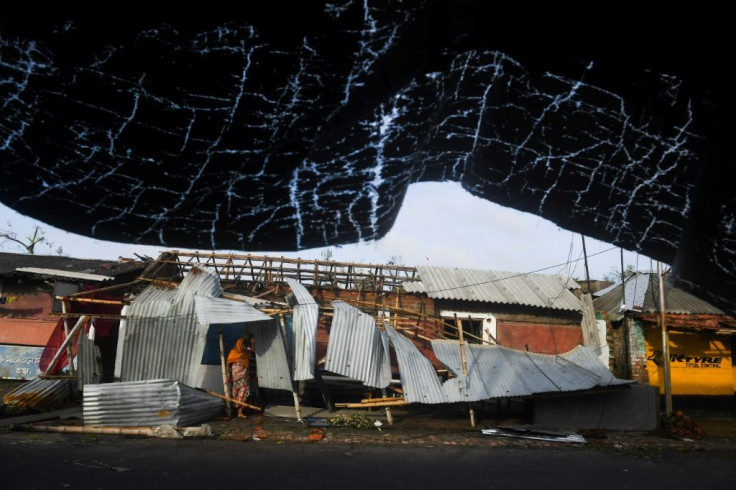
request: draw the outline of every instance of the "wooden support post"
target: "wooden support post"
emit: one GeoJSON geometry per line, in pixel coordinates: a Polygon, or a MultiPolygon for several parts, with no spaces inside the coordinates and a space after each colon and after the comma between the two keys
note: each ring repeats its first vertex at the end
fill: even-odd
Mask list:
{"type": "Polygon", "coordinates": [[[225,396],[227,397],[226,402],[226,413],[228,418],[232,417],[231,416],[231,405],[229,400],[231,396],[229,388],[228,377],[228,367],[227,367],[224,349],[224,344],[222,328],[219,326],[219,344],[221,363],[221,367],[223,383],[223,391],[225,396]]]}
{"type": "Polygon", "coordinates": [[[296,391],[292,391],[294,402],[295,411],[298,423],[303,421],[301,412],[301,408],[298,394],[296,391]]]}
{"type": "MultiPolygon", "coordinates": [[[[66,345],[67,355],[69,370],[70,375],[74,376],[75,374],[73,364],[73,353],[72,344],[69,340],[70,331],[69,330],[67,317],[65,316],[63,319],[63,324],[65,335],[65,341],[66,345]]],[[[63,299],[60,301],[63,315],[67,313],[67,308],[66,303],[63,299]]]]}
{"type": "MultiPolygon", "coordinates": [[[[458,337],[460,348],[460,355],[461,359],[463,376],[466,377],[467,375],[467,363],[464,348],[463,329],[462,324],[462,320],[455,315],[456,325],[458,332],[458,337]]],[[[471,426],[474,427],[476,426],[475,415],[474,410],[469,403],[469,411],[471,426]]]]}
{"type": "MultiPolygon", "coordinates": [[[[385,409],[388,424],[391,425],[393,424],[393,417],[390,408],[390,406],[386,406],[385,409]]],[[[385,399],[387,396],[386,389],[382,389],[381,391],[382,395],[385,399]]]]}
{"type": "Polygon", "coordinates": [[[81,316],[78,321],[69,333],[63,342],[59,349],[55,355],[52,359],[43,375],[48,376],[57,362],[65,348],[70,344],[71,336],[74,336],[82,325],[83,325],[87,317],[81,316]]]}

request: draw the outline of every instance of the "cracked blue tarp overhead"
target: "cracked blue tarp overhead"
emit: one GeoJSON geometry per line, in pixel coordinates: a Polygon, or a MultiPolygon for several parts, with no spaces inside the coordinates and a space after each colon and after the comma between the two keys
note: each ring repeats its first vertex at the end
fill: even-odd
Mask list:
{"type": "Polygon", "coordinates": [[[135,8],[96,15],[49,9],[46,13],[8,12],[0,22],[0,200],[20,212],[73,232],[104,239],[182,247],[254,250],[290,250],[373,239],[384,235],[393,223],[409,183],[454,179],[475,195],[542,216],[562,226],[673,264],[680,287],[695,283],[711,291],[705,299],[733,311],[736,299],[735,201],[729,139],[733,132],[734,87],[726,73],[724,35],[715,23],[730,16],[708,11],[709,37],[684,35],[679,28],[698,25],[699,14],[689,9],[679,19],[609,11],[603,20],[552,12],[504,12],[481,1],[344,1],[261,6],[257,12],[154,12],[142,17],[135,8]]]}

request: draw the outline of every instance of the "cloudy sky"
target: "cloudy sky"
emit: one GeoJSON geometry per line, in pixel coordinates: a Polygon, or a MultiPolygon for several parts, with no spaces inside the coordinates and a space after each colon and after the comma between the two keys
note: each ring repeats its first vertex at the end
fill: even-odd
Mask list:
{"type": "MultiPolygon", "coordinates": [[[[535,215],[506,208],[470,195],[457,182],[414,184],[410,187],[393,229],[381,240],[330,248],[333,260],[377,264],[396,260],[404,266],[429,265],[504,271],[527,272],[548,268],[544,273],[559,273],[578,278],[585,278],[581,236],[563,229],[535,215]],[[570,261],[578,261],[567,265],[560,265],[570,261]]],[[[38,246],[36,254],[54,254],[60,245],[65,255],[82,258],[116,259],[120,256],[135,257],[134,253],[155,257],[162,251],[177,247],[142,246],[96,240],[69,233],[23,216],[0,203],[0,229],[6,230],[9,224],[16,233],[23,236],[33,230],[34,224],[41,224],[53,247],[38,246]]],[[[596,279],[620,267],[620,249],[591,238],[585,238],[591,278],[596,279]]],[[[258,253],[307,259],[322,259],[326,248],[318,248],[291,253],[249,250],[245,251],[221,250],[221,252],[258,253]]],[[[645,271],[657,266],[650,258],[624,250],[624,262],[645,271]]],[[[22,248],[6,241],[0,245],[0,252],[23,252],[22,248]]]]}

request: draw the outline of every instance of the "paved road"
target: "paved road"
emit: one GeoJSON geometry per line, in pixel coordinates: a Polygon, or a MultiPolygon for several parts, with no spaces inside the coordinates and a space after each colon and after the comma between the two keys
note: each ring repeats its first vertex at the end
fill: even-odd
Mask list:
{"type": "Polygon", "coordinates": [[[731,488],[736,479],[736,460],[733,453],[654,451],[648,450],[627,454],[587,448],[546,448],[540,449],[407,446],[359,446],[259,441],[238,442],[223,440],[169,440],[66,434],[10,433],[0,433],[0,487],[10,489],[94,488],[135,490],[152,488],[197,489],[274,489],[285,488],[356,489],[444,488],[504,488],[566,489],[574,488],[625,489],[731,488]]]}

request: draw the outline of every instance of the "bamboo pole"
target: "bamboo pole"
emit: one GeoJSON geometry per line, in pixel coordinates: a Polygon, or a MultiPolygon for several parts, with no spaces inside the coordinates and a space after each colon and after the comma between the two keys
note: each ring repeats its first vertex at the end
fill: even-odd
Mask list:
{"type": "Polygon", "coordinates": [[[235,404],[258,411],[264,410],[260,407],[249,404],[220,394],[216,392],[206,389],[198,388],[198,389],[218,398],[220,398],[235,404]]]}
{"type": "Polygon", "coordinates": [[[70,295],[69,297],[73,298],[85,296],[102,292],[106,292],[126,287],[132,286],[141,282],[141,279],[135,279],[137,280],[127,283],[118,284],[101,288],[91,290],[78,292],[70,295]]]}
{"type": "MultiPolygon", "coordinates": [[[[462,320],[455,314],[456,325],[458,330],[458,337],[460,348],[460,354],[462,366],[462,372],[464,377],[468,376],[467,375],[467,364],[464,347],[462,320]]],[[[469,411],[471,426],[474,427],[476,426],[475,415],[474,410],[469,403],[469,411]]]]}
{"type": "MultiPolygon", "coordinates": [[[[393,424],[393,416],[390,409],[390,406],[386,406],[385,409],[386,414],[387,418],[387,422],[391,425],[393,424]]],[[[386,390],[385,388],[381,390],[384,399],[387,398],[386,395],[386,390]]]]}
{"type": "Polygon", "coordinates": [[[70,335],[73,336],[85,322],[87,316],[80,316],[79,320],[72,329],[70,333],[66,337],[62,344],[55,355],[52,359],[43,375],[48,376],[51,371],[58,361],[61,355],[61,354],[70,342],[70,335]]]}
{"type": "Polygon", "coordinates": [[[398,400],[396,401],[388,401],[376,403],[335,403],[335,407],[340,408],[367,408],[380,407],[401,406],[410,405],[411,403],[407,401],[403,400],[398,400]]]}
{"type": "Polygon", "coordinates": [[[87,298],[68,296],[55,296],[55,299],[62,301],[78,302],[83,303],[105,304],[114,305],[123,305],[131,303],[128,301],[104,300],[91,298],[87,298]]]}
{"type": "MultiPolygon", "coordinates": [[[[69,372],[73,377],[75,374],[73,364],[73,351],[71,342],[68,341],[70,333],[69,331],[68,322],[65,316],[62,321],[63,321],[63,325],[65,334],[65,340],[67,353],[69,372]]],[[[67,308],[65,300],[61,300],[62,313],[65,314],[67,313],[67,308]]],[[[59,350],[61,351],[61,347],[59,350]]]]}
{"type": "Polygon", "coordinates": [[[154,436],[155,432],[153,428],[149,427],[111,427],[89,426],[60,426],[38,425],[28,425],[13,428],[25,431],[40,432],[74,433],[126,435],[154,436]]]}
{"type": "MultiPolygon", "coordinates": [[[[225,357],[223,336],[222,327],[219,327],[219,347],[220,353],[221,367],[223,382],[223,387],[224,393],[227,398],[231,398],[231,394],[229,388],[227,366],[225,357]]],[[[231,418],[231,405],[229,399],[226,399],[226,413],[228,418],[231,418]]]]}

